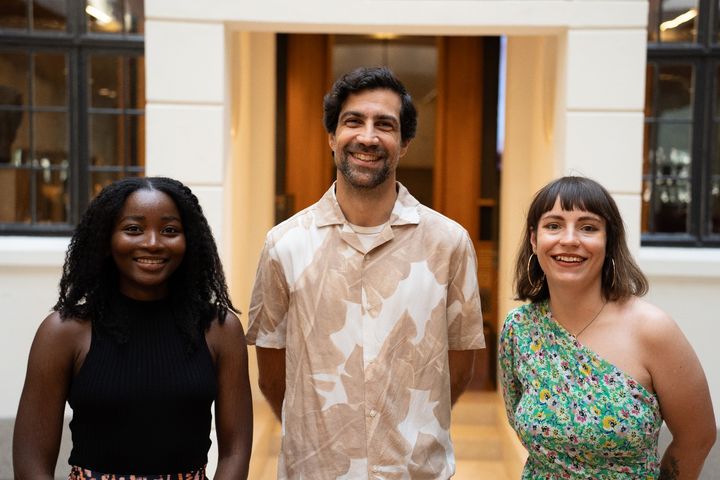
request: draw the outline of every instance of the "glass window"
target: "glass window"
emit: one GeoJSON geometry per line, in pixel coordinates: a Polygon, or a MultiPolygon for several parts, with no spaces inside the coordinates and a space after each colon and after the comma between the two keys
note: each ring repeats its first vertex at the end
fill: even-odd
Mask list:
{"type": "Polygon", "coordinates": [[[709,47],[718,41],[717,17],[720,0],[651,0],[648,29],[648,64],[646,80],[646,94],[642,199],[642,242],[647,245],[720,246],[720,94],[720,51],[709,47]]]}
{"type": "Polygon", "coordinates": [[[67,0],[32,0],[32,7],[33,29],[38,30],[66,30],[67,24],[67,0]]]}
{"type": "Polygon", "coordinates": [[[85,19],[88,31],[96,33],[131,34],[142,34],[144,31],[144,0],[86,0],[85,13],[85,19]]]}
{"type": "Polygon", "coordinates": [[[0,233],[31,233],[68,234],[92,196],[110,181],[130,175],[136,176],[144,174],[144,67],[142,30],[144,9],[142,0],[113,1],[109,0],[1,0],[0,5],[0,233]],[[124,33],[113,37],[106,37],[101,45],[91,39],[97,33],[124,33]],[[104,18],[100,12],[106,13],[117,25],[101,24],[104,18]],[[86,22],[90,16],[96,20],[86,22]]]}
{"type": "Polygon", "coordinates": [[[659,34],[661,42],[697,42],[697,18],[699,9],[697,0],[663,0],[661,4],[661,12],[659,16],[659,34]]]}
{"type": "Polygon", "coordinates": [[[0,29],[28,29],[28,6],[25,0],[3,0],[0,4],[0,29]]]}

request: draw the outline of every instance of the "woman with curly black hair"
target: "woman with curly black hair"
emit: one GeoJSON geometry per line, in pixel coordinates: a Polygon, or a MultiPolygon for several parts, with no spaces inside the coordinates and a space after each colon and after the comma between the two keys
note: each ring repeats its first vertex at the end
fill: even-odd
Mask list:
{"type": "Polygon", "coordinates": [[[167,177],[127,178],[107,186],[89,206],[72,237],[63,269],[58,302],[38,330],[30,353],[27,374],[15,426],[13,452],[15,478],[52,478],[59,447],[65,401],[73,408],[70,480],[103,478],[204,479],[210,441],[211,405],[214,401],[219,457],[215,479],[247,478],[252,438],[252,408],[244,333],[228,294],[223,271],[213,236],[195,195],[183,184],[167,177]]]}

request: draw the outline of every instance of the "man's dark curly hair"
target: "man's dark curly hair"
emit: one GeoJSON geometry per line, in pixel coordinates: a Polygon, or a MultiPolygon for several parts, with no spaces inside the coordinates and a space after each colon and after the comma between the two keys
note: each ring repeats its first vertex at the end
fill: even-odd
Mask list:
{"type": "Polygon", "coordinates": [[[110,251],[111,237],[119,215],[127,198],[134,192],[142,189],[162,191],[172,199],[180,214],[186,242],[186,250],[182,262],[170,278],[168,296],[178,328],[186,339],[190,350],[195,350],[203,333],[215,318],[222,323],[228,310],[237,311],[230,301],[221,262],[212,233],[197,198],[190,189],[177,180],[163,177],[126,178],[106,186],[90,204],[76,228],[67,251],[60,286],[60,296],[54,308],[63,319],[74,318],[89,320],[94,329],[111,335],[119,343],[127,342],[127,319],[118,308],[119,289],[118,280],[119,275],[110,251]]]}
{"type": "Polygon", "coordinates": [[[406,144],[415,137],[417,126],[417,111],[410,96],[405,87],[388,67],[360,67],[340,77],[334,84],[329,92],[325,95],[323,104],[324,110],[323,122],[327,132],[333,134],[336,130],[342,107],[349,95],[368,90],[388,89],[398,94],[401,100],[400,121],[402,143],[406,144]]]}

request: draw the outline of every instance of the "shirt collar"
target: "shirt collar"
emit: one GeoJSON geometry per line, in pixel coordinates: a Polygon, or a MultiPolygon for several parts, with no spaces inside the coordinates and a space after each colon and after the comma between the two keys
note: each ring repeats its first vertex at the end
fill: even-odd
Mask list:
{"type": "MultiPolygon", "coordinates": [[[[398,187],[398,195],[392,210],[389,222],[392,226],[400,225],[415,224],[419,224],[419,215],[418,211],[420,204],[408,191],[400,182],[396,182],[398,187]]],[[[334,195],[335,184],[334,182],[316,205],[315,210],[315,222],[318,227],[322,227],[332,225],[347,224],[348,222],[343,213],[334,195]]]]}

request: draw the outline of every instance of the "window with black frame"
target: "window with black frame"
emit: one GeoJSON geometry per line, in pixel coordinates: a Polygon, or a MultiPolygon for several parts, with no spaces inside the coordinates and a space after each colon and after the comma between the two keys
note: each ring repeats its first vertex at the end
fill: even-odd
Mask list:
{"type": "Polygon", "coordinates": [[[144,107],[144,0],[1,0],[0,5],[0,234],[68,234],[91,198],[105,185],[121,177],[144,175],[145,157],[144,107]]]}
{"type": "Polygon", "coordinates": [[[650,0],[649,7],[648,40],[642,200],[642,244],[647,245],[714,247],[720,246],[720,27],[718,0],[650,0]]]}

